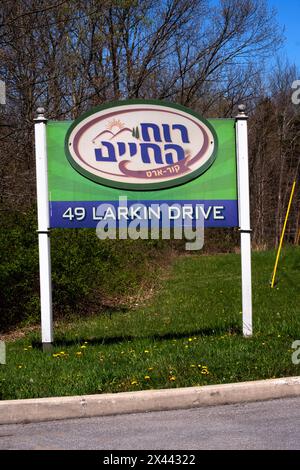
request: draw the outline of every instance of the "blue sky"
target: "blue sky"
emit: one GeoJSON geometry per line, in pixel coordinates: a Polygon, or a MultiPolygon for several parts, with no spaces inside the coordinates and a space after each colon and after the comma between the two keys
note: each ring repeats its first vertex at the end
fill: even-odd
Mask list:
{"type": "Polygon", "coordinates": [[[285,30],[284,34],[286,38],[286,41],[282,51],[287,57],[291,63],[295,63],[300,71],[300,0],[268,0],[270,6],[276,7],[277,12],[277,16],[278,22],[280,26],[285,26],[285,30]]]}

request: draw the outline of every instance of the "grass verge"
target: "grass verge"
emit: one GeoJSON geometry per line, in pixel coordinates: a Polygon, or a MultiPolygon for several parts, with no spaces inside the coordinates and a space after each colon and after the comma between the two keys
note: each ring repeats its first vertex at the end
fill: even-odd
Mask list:
{"type": "Polygon", "coordinates": [[[130,310],[75,320],[71,323],[60,323],[55,332],[55,345],[51,354],[44,353],[35,345],[39,339],[37,332],[29,333],[24,339],[7,343],[7,365],[0,366],[0,399],[10,399],[128,391],[146,389],[180,387],[234,382],[296,375],[300,375],[300,366],[292,363],[292,342],[300,338],[300,248],[288,248],[283,253],[279,267],[278,282],[274,289],[268,287],[275,256],[274,251],[253,253],[253,287],[254,337],[245,340],[241,335],[242,316],[241,312],[240,257],[235,254],[208,256],[199,255],[183,256],[175,260],[169,278],[161,281],[157,278],[157,285],[162,284],[155,298],[145,306],[130,310]]]}

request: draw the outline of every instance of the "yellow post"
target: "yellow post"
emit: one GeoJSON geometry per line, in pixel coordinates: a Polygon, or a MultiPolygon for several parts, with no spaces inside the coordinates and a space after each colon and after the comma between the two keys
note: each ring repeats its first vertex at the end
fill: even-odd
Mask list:
{"type": "Polygon", "coordinates": [[[275,287],[274,286],[277,268],[280,255],[284,237],[285,232],[288,218],[295,189],[296,183],[294,180],[293,184],[290,197],[288,206],[286,214],[285,220],[282,231],[279,246],[277,252],[277,254],[271,283],[271,288],[275,287]]]}

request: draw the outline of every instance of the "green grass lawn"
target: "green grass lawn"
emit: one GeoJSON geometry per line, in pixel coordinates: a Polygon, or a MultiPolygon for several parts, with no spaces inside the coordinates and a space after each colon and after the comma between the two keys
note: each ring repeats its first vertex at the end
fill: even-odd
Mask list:
{"type": "Polygon", "coordinates": [[[275,257],[275,252],[253,252],[253,312],[254,335],[250,340],[241,336],[242,316],[241,311],[240,256],[235,254],[209,256],[197,255],[180,257],[175,260],[169,277],[163,280],[157,279],[158,293],[146,306],[127,311],[77,320],[70,324],[60,323],[55,332],[55,344],[51,354],[43,353],[36,345],[40,335],[31,332],[25,339],[7,343],[7,365],[0,366],[0,399],[8,399],[128,391],[134,390],[191,386],[300,375],[300,365],[294,365],[291,360],[293,340],[300,339],[300,248],[289,248],[284,251],[280,260],[276,288],[270,289],[269,284],[275,257]]]}

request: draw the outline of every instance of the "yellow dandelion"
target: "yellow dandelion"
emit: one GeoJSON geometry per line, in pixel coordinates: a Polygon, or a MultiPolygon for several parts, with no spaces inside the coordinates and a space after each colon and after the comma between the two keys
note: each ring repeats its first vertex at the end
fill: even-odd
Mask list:
{"type": "Polygon", "coordinates": [[[79,348],[84,349],[88,346],[84,345],[83,345],[79,348]]]}
{"type": "Polygon", "coordinates": [[[150,376],[149,375],[145,375],[144,378],[146,380],[150,380],[150,376]]]}
{"type": "Polygon", "coordinates": [[[153,371],[154,368],[153,367],[149,367],[148,370],[149,371],[153,371]]]}
{"type": "Polygon", "coordinates": [[[197,366],[195,364],[191,364],[190,366],[191,368],[195,368],[197,366]]]}
{"type": "Polygon", "coordinates": [[[136,379],[134,379],[131,381],[131,385],[135,385],[139,383],[138,382],[136,379]]]}
{"type": "Polygon", "coordinates": [[[18,367],[20,370],[23,366],[24,365],[18,365],[18,367]]]}
{"type": "Polygon", "coordinates": [[[82,354],[82,352],[81,351],[77,351],[76,354],[77,356],[81,356],[82,354]]]}
{"type": "Polygon", "coordinates": [[[209,372],[206,367],[203,367],[201,371],[201,374],[206,375],[210,374],[209,373],[209,372]]]}
{"type": "Polygon", "coordinates": [[[28,348],[25,348],[22,350],[27,351],[28,351],[28,348]]]}
{"type": "Polygon", "coordinates": [[[191,342],[193,341],[193,338],[189,337],[191,338],[188,338],[188,341],[191,342]]]}
{"type": "Polygon", "coordinates": [[[149,353],[149,350],[144,350],[144,353],[149,353]]]}
{"type": "Polygon", "coordinates": [[[170,376],[169,377],[169,381],[175,381],[176,380],[176,376],[172,375],[170,376]]]}

